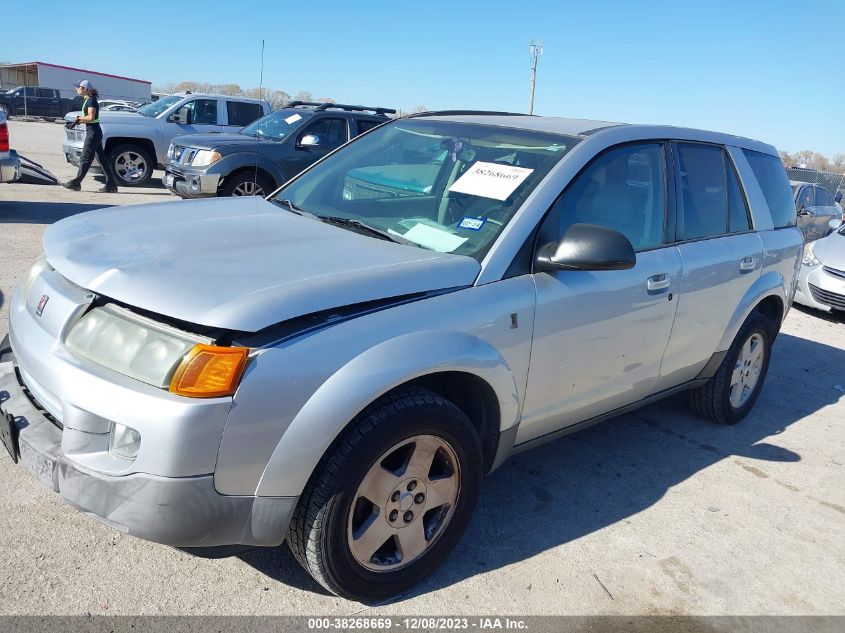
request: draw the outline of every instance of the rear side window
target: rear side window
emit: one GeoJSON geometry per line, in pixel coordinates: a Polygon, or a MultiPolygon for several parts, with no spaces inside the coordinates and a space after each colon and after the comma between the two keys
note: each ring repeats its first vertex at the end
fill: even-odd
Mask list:
{"type": "Polygon", "coordinates": [[[826,206],[824,207],[834,206],[833,198],[827,190],[817,186],[815,194],[815,205],[818,206],[826,206]]]}
{"type": "Polygon", "coordinates": [[[262,109],[260,104],[256,103],[249,103],[233,101],[226,101],[228,117],[228,125],[233,126],[242,127],[247,125],[257,119],[262,115],[262,109]]]}
{"type": "Polygon", "coordinates": [[[728,207],[728,196],[724,156],[721,148],[714,146],[691,144],[678,144],[679,188],[679,207],[678,230],[679,239],[684,240],[696,239],[724,235],[727,231],[728,207]]]}
{"type": "Polygon", "coordinates": [[[754,174],[758,181],[765,197],[773,220],[774,228],[782,228],[796,225],[796,209],[786,172],[779,158],[751,150],[742,150],[750,165],[754,174]]]}
{"type": "Polygon", "coordinates": [[[379,125],[385,121],[381,120],[377,121],[369,120],[362,120],[357,120],[357,125],[359,133],[363,133],[379,125]]]}
{"type": "Polygon", "coordinates": [[[730,212],[729,225],[729,232],[740,232],[750,230],[750,225],[748,211],[746,203],[743,195],[735,172],[731,164],[727,164],[727,171],[728,191],[730,212]]]}

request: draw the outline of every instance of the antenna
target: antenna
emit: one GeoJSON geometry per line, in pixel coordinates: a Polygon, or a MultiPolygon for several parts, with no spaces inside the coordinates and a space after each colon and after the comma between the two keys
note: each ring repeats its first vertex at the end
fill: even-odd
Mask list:
{"type": "Polygon", "coordinates": [[[536,71],[539,55],[542,55],[543,51],[543,39],[538,42],[532,39],[530,44],[531,64],[530,94],[529,107],[529,115],[533,114],[535,83],[536,71]]]}
{"type": "MultiPolygon", "coordinates": [[[[264,57],[264,52],[265,42],[262,38],[261,45],[260,74],[259,83],[259,101],[263,101],[262,95],[263,93],[263,79],[264,57]]],[[[255,148],[255,163],[253,196],[258,186],[258,160],[259,162],[258,149],[260,141],[257,135],[259,134],[256,131],[255,148]]],[[[270,194],[268,192],[263,192],[265,196],[270,194]]],[[[262,107],[260,103],[258,107],[262,107]]]]}

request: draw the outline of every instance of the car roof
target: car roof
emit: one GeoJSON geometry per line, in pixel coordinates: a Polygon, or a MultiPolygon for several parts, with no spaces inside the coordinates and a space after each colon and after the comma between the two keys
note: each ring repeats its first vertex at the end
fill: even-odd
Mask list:
{"type": "Polygon", "coordinates": [[[191,92],[190,94],[186,93],[173,93],[173,95],[164,95],[167,96],[179,96],[180,98],[189,97],[201,97],[224,98],[245,102],[265,103],[265,100],[249,97],[211,93],[195,92],[191,92]]]}
{"type": "Polygon", "coordinates": [[[447,120],[456,122],[496,126],[583,137],[596,135],[610,129],[622,127],[645,138],[659,138],[700,141],[706,141],[726,145],[733,145],[743,148],[777,155],[777,150],[771,145],[748,138],[698,129],[664,125],[632,124],[599,120],[557,117],[536,116],[520,114],[472,112],[448,112],[440,113],[435,112],[412,115],[412,118],[420,117],[437,120],[447,120]]]}

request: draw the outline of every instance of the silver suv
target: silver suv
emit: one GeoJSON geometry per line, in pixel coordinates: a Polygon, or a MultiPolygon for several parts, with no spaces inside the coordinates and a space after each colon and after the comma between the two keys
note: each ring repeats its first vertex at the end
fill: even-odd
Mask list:
{"type": "Polygon", "coordinates": [[[12,295],[9,349],[1,353],[2,435],[11,455],[74,506],[120,531],[201,554],[232,553],[237,547],[289,545],[302,564],[327,590],[367,602],[401,592],[435,569],[459,540],[478,498],[482,477],[511,455],[685,389],[696,412],[715,422],[732,425],[748,414],[761,392],[776,335],[792,301],[802,242],[788,180],[774,147],[755,141],[697,130],[497,114],[451,112],[398,119],[364,134],[301,173],[271,197],[204,200],[98,210],[64,219],[46,230],[42,256],[12,295]]]}
{"type": "MultiPolygon", "coordinates": [[[[103,133],[103,145],[118,186],[143,186],[149,181],[155,169],[164,169],[168,161],[167,152],[172,139],[178,135],[232,132],[236,132],[253,121],[270,112],[269,102],[243,97],[193,93],[167,95],[132,112],[104,111],[98,114],[103,133]]],[[[63,152],[68,162],[76,166],[80,164],[87,127],[82,124],[67,130],[63,146],[63,152]]],[[[210,151],[196,158],[198,165],[213,162],[210,151]]],[[[90,170],[95,174],[102,174],[102,168],[97,164],[90,170]]],[[[77,113],[70,113],[64,118],[70,123],[77,113]]]]}

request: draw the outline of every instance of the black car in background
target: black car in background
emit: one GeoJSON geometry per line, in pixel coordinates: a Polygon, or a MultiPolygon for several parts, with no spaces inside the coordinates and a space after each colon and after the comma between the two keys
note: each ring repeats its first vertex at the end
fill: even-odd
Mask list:
{"type": "Polygon", "coordinates": [[[295,175],[352,138],[389,120],[387,115],[396,113],[394,109],[329,103],[294,101],[282,109],[266,115],[234,134],[216,134],[187,135],[174,138],[168,150],[166,171],[163,182],[170,191],[184,198],[242,195],[267,195],[295,175]]]}
{"type": "Polygon", "coordinates": [[[7,116],[31,116],[59,118],[72,111],[81,109],[82,103],[82,97],[70,98],[63,98],[58,89],[37,87],[30,86],[26,87],[21,86],[0,94],[0,110],[7,116]]]}

